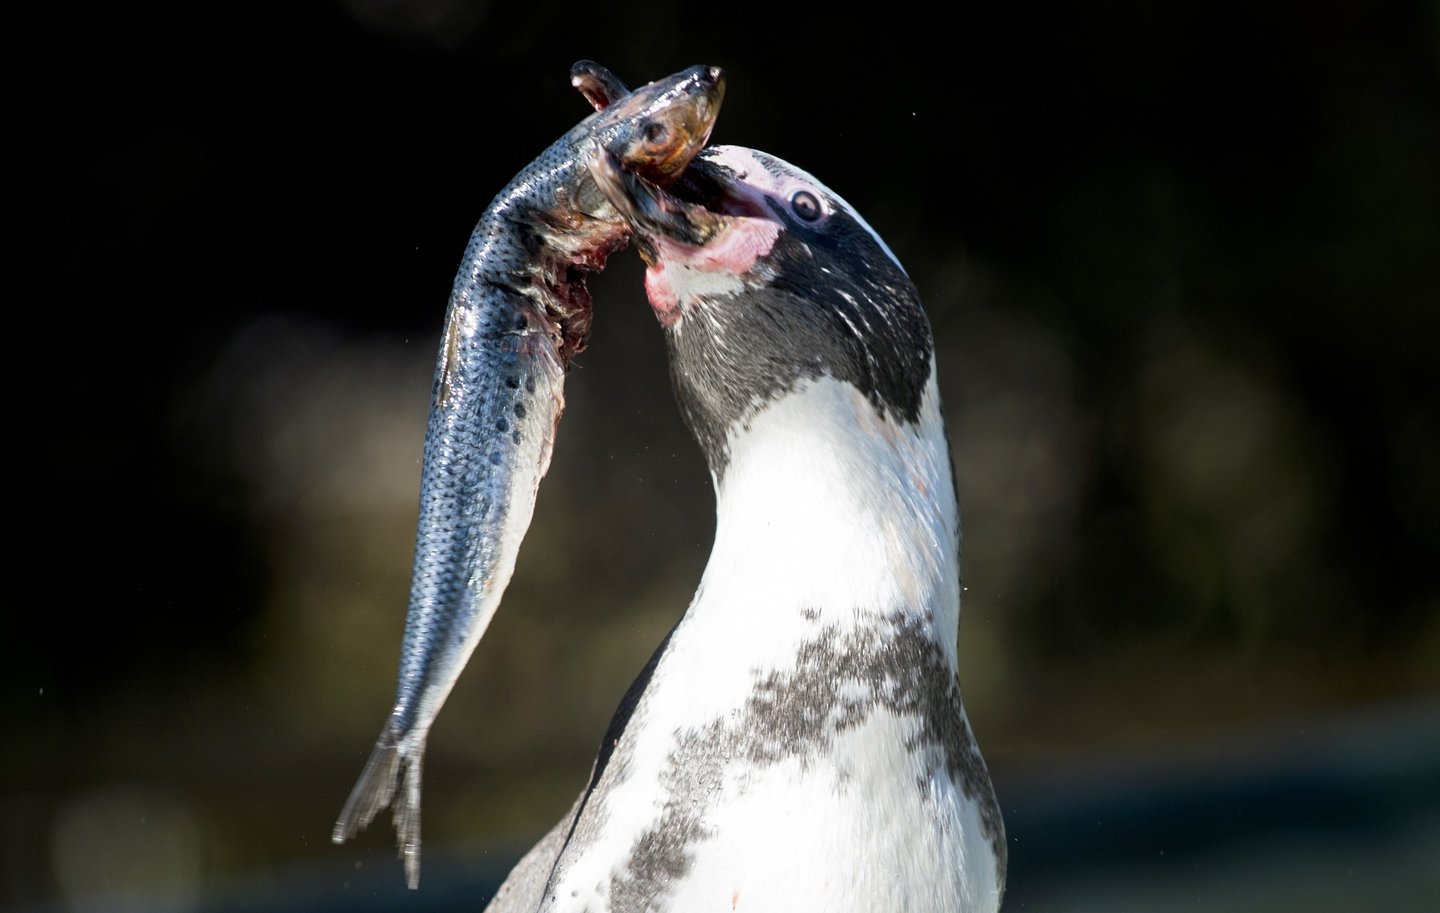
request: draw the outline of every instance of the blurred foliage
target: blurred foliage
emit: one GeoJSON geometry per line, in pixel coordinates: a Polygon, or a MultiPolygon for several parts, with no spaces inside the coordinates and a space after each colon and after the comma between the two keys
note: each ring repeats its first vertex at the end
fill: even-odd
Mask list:
{"type": "MultiPolygon", "coordinates": [[[[16,106],[22,333],[18,372],[23,512],[20,591],[1,618],[3,710],[17,728],[0,763],[0,794],[14,811],[0,827],[0,879],[19,901],[45,896],[86,875],[70,864],[91,839],[131,843],[127,808],[153,806],[164,838],[190,846],[172,880],[182,895],[205,878],[328,853],[327,832],[390,701],[409,570],[426,399],[444,301],[469,229],[496,189],[587,110],[566,82],[571,61],[593,57],[635,84],[701,61],[725,66],[730,86],[714,141],[763,147],[810,170],[863,211],[913,273],[933,319],[966,533],[962,682],[993,768],[1049,767],[1074,754],[1181,751],[1201,740],[1369,701],[1440,691],[1440,305],[1440,11],[1421,2],[1030,4],[955,10],[958,26],[898,10],[856,21],[778,7],[756,16],[680,2],[609,6],[346,0],[227,8],[106,6],[24,23],[19,33],[49,50],[16,106]]],[[[621,253],[595,282],[596,336],[574,369],[552,469],[505,605],[440,720],[427,769],[427,836],[530,835],[569,804],[615,701],[687,602],[706,556],[714,513],[702,461],[680,425],[634,256],[621,253]]]]}

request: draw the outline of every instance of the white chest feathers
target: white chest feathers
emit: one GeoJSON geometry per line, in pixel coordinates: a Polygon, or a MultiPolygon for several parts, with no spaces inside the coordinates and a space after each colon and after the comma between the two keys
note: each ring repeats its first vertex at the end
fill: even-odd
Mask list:
{"type": "Polygon", "coordinates": [[[1004,880],[1004,825],[961,701],[954,650],[959,607],[958,526],[949,458],[932,377],[918,423],[901,425],[881,414],[851,386],[826,379],[807,382],[731,433],[729,465],[719,494],[716,544],[695,601],[628,698],[563,837],[553,833],[555,859],[537,908],[558,911],[695,911],[989,913],[998,908],[1004,880]]]}

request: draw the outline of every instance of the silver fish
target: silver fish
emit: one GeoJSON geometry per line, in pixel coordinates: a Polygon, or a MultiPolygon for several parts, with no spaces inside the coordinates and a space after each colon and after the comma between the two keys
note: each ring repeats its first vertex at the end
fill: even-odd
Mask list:
{"type": "Polygon", "coordinates": [[[554,434],[563,406],[563,380],[569,361],[586,345],[592,316],[586,275],[603,267],[608,256],[628,243],[628,227],[596,187],[585,161],[601,147],[631,170],[663,186],[675,180],[708,140],[725,89],[721,70],[699,65],[630,91],[600,65],[584,60],[572,67],[571,82],[597,109],[521,171],[491,202],[472,233],[450,296],[435,377],[424,449],[419,522],[395,705],[332,831],[333,842],[343,843],[393,802],[398,847],[411,889],[419,881],[421,768],[427,734],[446,697],[491,620],[513,571],[519,546],[532,518],[538,485],[549,465],[554,434]]]}

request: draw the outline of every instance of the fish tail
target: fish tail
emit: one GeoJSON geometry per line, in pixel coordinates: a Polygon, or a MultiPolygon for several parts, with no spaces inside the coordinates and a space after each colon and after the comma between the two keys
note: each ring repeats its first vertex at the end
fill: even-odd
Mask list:
{"type": "Polygon", "coordinates": [[[412,754],[403,759],[404,769],[403,773],[402,796],[393,809],[393,818],[397,836],[398,854],[404,865],[408,887],[413,890],[418,887],[420,863],[420,825],[421,821],[420,794],[423,747],[421,743],[412,754]]]}
{"type": "Polygon", "coordinates": [[[397,836],[398,855],[404,862],[408,885],[412,890],[418,886],[420,857],[420,794],[423,742],[412,744],[403,751],[393,728],[387,725],[375,745],[332,830],[332,841],[341,844],[369,825],[376,815],[396,800],[397,786],[401,794],[393,806],[393,818],[397,836]]]}
{"type": "Polygon", "coordinates": [[[402,758],[399,751],[399,742],[388,725],[378,739],[332,830],[332,842],[343,843],[368,825],[379,811],[389,805],[395,793],[402,758]]]}

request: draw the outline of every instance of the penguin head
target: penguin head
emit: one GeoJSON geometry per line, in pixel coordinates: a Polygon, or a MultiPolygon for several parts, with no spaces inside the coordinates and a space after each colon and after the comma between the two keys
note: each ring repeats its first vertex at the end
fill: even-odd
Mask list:
{"type": "Polygon", "coordinates": [[[914,284],[890,248],[850,204],[807,172],[770,154],[734,145],[705,148],[675,184],[664,190],[624,167],[619,158],[600,149],[589,163],[597,185],[631,226],[633,240],[647,264],[646,290],[653,309],[667,336],[675,396],[717,479],[725,466],[727,436],[768,406],[808,381],[827,377],[853,385],[878,412],[899,421],[915,422],[932,368],[933,345],[930,328],[914,284]]]}

